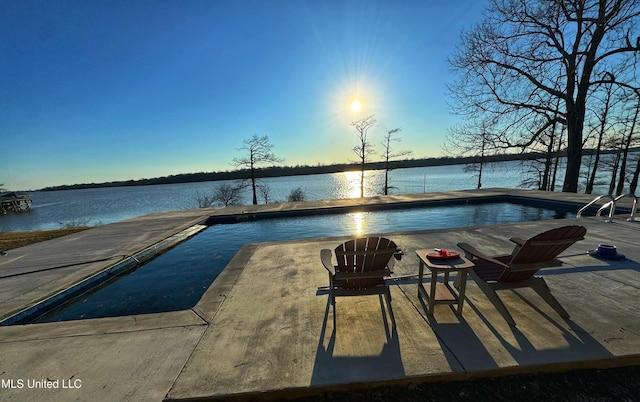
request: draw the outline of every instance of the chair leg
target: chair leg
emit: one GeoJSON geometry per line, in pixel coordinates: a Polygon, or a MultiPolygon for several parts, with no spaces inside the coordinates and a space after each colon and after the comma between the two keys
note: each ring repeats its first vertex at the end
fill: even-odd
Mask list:
{"type": "Polygon", "coordinates": [[[392,322],[392,326],[395,327],[396,323],[391,302],[392,301],[391,294],[389,287],[386,287],[385,297],[387,302],[387,305],[390,317],[392,322]]]}
{"type": "Polygon", "coordinates": [[[329,295],[332,304],[335,304],[334,287],[335,289],[334,284],[333,277],[330,272],[329,275],[329,295]]]}
{"type": "Polygon", "coordinates": [[[536,283],[532,288],[537,292],[540,297],[544,300],[562,317],[567,319],[570,318],[568,313],[561,305],[558,301],[551,293],[550,289],[546,283],[543,278],[535,277],[536,283]]]}
{"type": "Polygon", "coordinates": [[[336,321],[337,323],[336,315],[336,311],[335,298],[332,299],[333,311],[333,327],[334,333],[336,330],[336,321]]]}
{"type": "Polygon", "coordinates": [[[336,305],[335,296],[333,290],[331,287],[329,297],[329,301],[332,306],[333,314],[332,313],[333,319],[333,329],[335,332],[336,328],[336,305]]]}
{"type": "Polygon", "coordinates": [[[478,286],[483,292],[494,306],[507,322],[510,326],[517,326],[513,318],[506,308],[506,307],[497,294],[494,288],[489,284],[480,278],[471,270],[470,274],[478,286]]]}
{"type": "Polygon", "coordinates": [[[334,285],[333,278],[331,274],[329,274],[329,298],[330,302],[333,307],[333,326],[334,332],[336,329],[336,305],[334,289],[334,285]]]}

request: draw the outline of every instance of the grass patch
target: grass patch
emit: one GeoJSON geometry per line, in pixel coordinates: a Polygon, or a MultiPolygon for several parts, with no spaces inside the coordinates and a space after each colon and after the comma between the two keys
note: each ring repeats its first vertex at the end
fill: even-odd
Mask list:
{"type": "Polygon", "coordinates": [[[74,233],[89,229],[92,227],[71,227],[55,230],[50,230],[27,232],[0,232],[0,251],[6,251],[17,248],[40,242],[68,235],[74,233]]]}

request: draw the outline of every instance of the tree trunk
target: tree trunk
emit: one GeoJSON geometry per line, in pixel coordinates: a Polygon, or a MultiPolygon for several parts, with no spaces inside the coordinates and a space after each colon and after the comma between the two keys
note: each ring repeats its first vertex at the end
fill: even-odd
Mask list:
{"type": "Polygon", "coordinates": [[[384,195],[388,195],[388,189],[389,191],[388,183],[389,165],[389,159],[388,155],[386,160],[385,167],[385,172],[384,191],[384,195]]]}
{"type": "Polygon", "coordinates": [[[556,154],[553,171],[553,176],[551,182],[550,191],[555,191],[555,184],[557,179],[557,175],[560,157],[560,155],[562,147],[562,128],[560,134],[559,139],[557,142],[556,154]]]}
{"type": "MultiPolygon", "coordinates": [[[[586,101],[589,90],[592,73],[596,63],[596,53],[604,35],[605,24],[601,21],[597,25],[592,35],[592,40],[585,55],[583,63],[583,69],[579,81],[576,86],[572,78],[577,72],[576,67],[576,58],[569,60],[569,67],[567,71],[566,111],[567,121],[567,168],[563,188],[563,192],[570,192],[577,193],[580,170],[582,159],[582,146],[584,123],[586,108],[586,101]],[[575,92],[575,101],[572,97],[575,92]]],[[[572,57],[583,57],[576,54],[572,57]]],[[[603,6],[603,0],[600,5],[603,6]]]]}
{"type": "Polygon", "coordinates": [[[585,194],[591,194],[593,190],[597,169],[599,164],[601,147],[602,138],[602,134],[601,132],[596,150],[595,157],[590,175],[588,178],[586,187],[585,194]]]}
{"type": "Polygon", "coordinates": [[[360,197],[361,199],[364,195],[364,180],[365,170],[364,155],[361,167],[361,172],[360,191],[360,197]]]}
{"type": "Polygon", "coordinates": [[[623,191],[624,187],[624,183],[626,176],[626,168],[629,148],[631,139],[631,134],[625,141],[624,146],[622,150],[622,154],[619,173],[620,172],[616,190],[616,195],[621,195],[623,191]]]}
{"type": "Polygon", "coordinates": [[[485,136],[483,133],[482,141],[481,156],[479,168],[478,175],[477,189],[481,189],[482,183],[482,175],[485,156],[485,152],[486,140],[485,136]]]}
{"type": "Polygon", "coordinates": [[[255,172],[254,161],[253,163],[254,157],[253,152],[251,155],[251,162],[250,167],[251,175],[252,193],[253,197],[252,201],[253,205],[257,205],[257,196],[256,185],[255,172]]]}
{"type": "Polygon", "coordinates": [[[563,192],[570,192],[577,193],[582,156],[582,134],[584,122],[584,108],[581,113],[576,106],[567,104],[567,166],[563,186],[563,192]]]}
{"type": "Polygon", "coordinates": [[[617,174],[618,167],[620,162],[621,155],[620,148],[616,154],[614,163],[612,167],[612,173],[608,191],[608,194],[613,194],[613,193],[615,189],[615,181],[617,174]]]}
{"type": "Polygon", "coordinates": [[[544,170],[542,178],[542,182],[540,186],[540,190],[548,191],[550,186],[550,181],[552,161],[552,156],[554,147],[555,129],[555,123],[552,127],[551,135],[549,139],[549,143],[547,147],[547,152],[545,156],[544,165],[544,170]]]}
{"type": "Polygon", "coordinates": [[[257,205],[257,201],[256,182],[254,173],[254,169],[251,169],[251,175],[252,187],[253,201],[252,199],[253,205],[257,205]]]}
{"type": "Polygon", "coordinates": [[[637,187],[638,179],[640,175],[640,156],[637,161],[636,169],[635,169],[630,185],[630,193],[634,195],[637,187]]]}

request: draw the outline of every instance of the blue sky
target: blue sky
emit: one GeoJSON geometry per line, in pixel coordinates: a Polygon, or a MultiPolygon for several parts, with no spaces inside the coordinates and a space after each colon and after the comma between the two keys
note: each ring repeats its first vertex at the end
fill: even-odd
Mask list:
{"type": "Polygon", "coordinates": [[[147,178],[183,173],[230,170],[233,157],[244,155],[236,149],[253,134],[268,135],[278,156],[285,158],[285,165],[354,162],[353,146],[357,145],[356,133],[350,122],[374,114],[377,122],[368,137],[377,148],[386,131],[401,126],[402,143],[397,148],[413,149],[415,158],[441,156],[445,133],[458,119],[449,113],[446,83],[451,81],[447,61],[459,40],[460,31],[480,21],[484,1],[470,0],[320,1],[277,0],[227,1],[205,0],[104,1],[92,0],[62,1],[0,0],[0,135],[3,139],[0,178],[5,188],[23,190],[55,185],[147,178]],[[356,97],[364,104],[357,114],[348,107],[356,97]]]}

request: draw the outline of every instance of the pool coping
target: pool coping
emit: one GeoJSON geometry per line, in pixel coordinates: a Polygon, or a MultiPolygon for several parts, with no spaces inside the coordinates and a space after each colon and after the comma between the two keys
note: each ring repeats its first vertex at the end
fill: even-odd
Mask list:
{"type": "MultiPolygon", "coordinates": [[[[498,193],[477,197],[469,195],[473,193],[458,194],[454,197],[443,198],[413,199],[396,201],[392,203],[379,203],[374,201],[377,197],[370,198],[371,202],[361,202],[350,205],[330,206],[307,208],[280,209],[259,211],[253,211],[243,210],[236,212],[211,215],[204,223],[208,225],[219,224],[232,224],[260,220],[292,217],[350,213],[355,212],[366,212],[384,210],[392,210],[438,206],[467,205],[486,203],[497,203],[504,202],[548,208],[562,207],[571,209],[583,207],[585,203],[582,199],[569,201],[565,200],[542,198],[538,196],[529,196],[521,194],[498,193]]],[[[621,216],[631,213],[630,205],[616,206],[616,215],[621,216]]],[[[597,204],[588,208],[585,212],[594,214],[601,205],[597,204]]]]}

